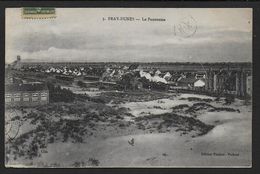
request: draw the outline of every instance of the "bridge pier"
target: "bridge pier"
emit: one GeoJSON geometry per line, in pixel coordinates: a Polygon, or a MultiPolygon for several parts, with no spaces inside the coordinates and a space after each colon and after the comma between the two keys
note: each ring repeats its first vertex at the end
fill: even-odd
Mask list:
{"type": "Polygon", "coordinates": [[[216,91],[217,91],[217,81],[218,77],[216,76],[218,76],[214,71],[213,80],[213,90],[216,91]]]}
{"type": "Polygon", "coordinates": [[[244,71],[243,70],[242,68],[241,73],[241,96],[245,96],[246,92],[246,76],[244,71]]]}
{"type": "Polygon", "coordinates": [[[240,80],[241,82],[240,75],[241,77],[240,73],[242,72],[237,71],[236,74],[236,95],[240,96],[241,95],[240,91],[241,91],[240,87],[241,89],[241,84],[240,80]]]}
{"type": "Polygon", "coordinates": [[[237,71],[236,74],[236,94],[239,96],[245,96],[247,93],[247,86],[250,84],[247,84],[247,75],[245,71],[241,68],[241,70],[237,71]]]}
{"type": "Polygon", "coordinates": [[[207,72],[206,79],[205,89],[209,91],[213,91],[214,89],[214,74],[210,68],[207,72]]]}

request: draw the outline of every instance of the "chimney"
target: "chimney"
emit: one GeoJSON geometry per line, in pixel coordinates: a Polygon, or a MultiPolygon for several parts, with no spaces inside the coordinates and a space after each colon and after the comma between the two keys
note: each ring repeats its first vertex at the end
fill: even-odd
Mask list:
{"type": "Polygon", "coordinates": [[[17,61],[20,61],[21,60],[21,56],[19,55],[17,55],[17,61]]]}

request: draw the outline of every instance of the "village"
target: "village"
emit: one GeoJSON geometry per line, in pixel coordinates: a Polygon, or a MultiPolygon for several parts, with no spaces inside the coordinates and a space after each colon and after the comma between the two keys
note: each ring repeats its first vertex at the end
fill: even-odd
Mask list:
{"type": "MultiPolygon", "coordinates": [[[[6,146],[6,165],[11,166],[21,164],[25,166],[60,167],[131,166],[150,166],[193,165],[202,164],[209,165],[206,158],[197,159],[201,154],[216,150],[218,152],[225,148],[225,153],[239,151],[240,155],[234,160],[237,165],[247,165],[250,160],[250,150],[249,141],[239,140],[240,136],[251,138],[251,133],[249,129],[252,111],[251,105],[252,87],[251,63],[216,63],[212,64],[186,63],[102,63],[79,63],[75,62],[61,63],[23,62],[21,57],[17,55],[17,60],[5,67],[5,94],[6,132],[5,136],[6,146]],[[228,142],[240,141],[233,146],[228,146],[228,142]],[[244,130],[239,132],[234,130],[238,125],[244,130]],[[211,140],[215,146],[207,147],[211,140]],[[221,133],[222,129],[227,129],[228,133],[221,133]],[[178,159],[174,158],[175,154],[179,155],[178,159]],[[184,158],[180,158],[183,154],[184,158]]],[[[217,165],[226,165],[229,158],[223,159],[214,159],[217,165]]]]}
{"type": "MultiPolygon", "coordinates": [[[[162,63],[158,65],[141,63],[94,63],[87,64],[73,63],[53,64],[45,63],[41,64],[27,63],[20,63],[21,59],[18,55],[16,61],[11,66],[23,73],[34,73],[35,79],[31,77],[27,78],[27,81],[32,81],[34,84],[36,80],[46,82],[46,78],[55,81],[60,80],[73,86],[88,87],[104,87],[108,86],[118,89],[140,89],[149,89],[179,90],[183,90],[205,92],[209,94],[221,95],[228,94],[239,97],[246,98],[251,97],[252,89],[252,78],[251,65],[250,63],[224,64],[219,63],[210,65],[203,65],[198,63],[193,65],[187,64],[186,65],[172,64],[174,65],[162,63]]],[[[19,76],[15,78],[19,79],[19,76]]],[[[20,79],[22,81],[26,79],[20,79]]]]}

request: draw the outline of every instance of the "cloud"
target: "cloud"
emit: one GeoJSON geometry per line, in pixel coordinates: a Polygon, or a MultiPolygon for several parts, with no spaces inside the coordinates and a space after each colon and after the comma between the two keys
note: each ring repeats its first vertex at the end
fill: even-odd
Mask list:
{"type": "Polygon", "coordinates": [[[52,47],[63,49],[83,49],[87,48],[88,45],[99,45],[101,39],[100,36],[85,36],[84,33],[66,33],[59,35],[52,33],[26,33],[21,36],[17,38],[15,43],[14,48],[22,51],[31,52],[35,52],[43,50],[47,50],[52,47]]]}
{"type": "Polygon", "coordinates": [[[104,35],[102,34],[90,35],[87,33],[65,33],[61,34],[49,33],[25,33],[15,39],[14,49],[26,52],[35,52],[43,50],[47,50],[52,47],[63,49],[106,49],[104,48],[113,49],[124,49],[133,48],[141,46],[146,46],[146,47],[159,45],[166,44],[186,44],[186,45],[202,43],[218,43],[231,42],[244,43],[248,42],[252,40],[252,36],[250,32],[237,31],[223,30],[218,31],[216,30],[207,30],[205,29],[201,31],[199,30],[191,37],[187,38],[180,35],[174,35],[168,31],[161,32],[161,34],[157,35],[156,32],[147,33],[146,35],[140,35],[138,34],[129,36],[125,36],[121,34],[115,35],[104,35]]]}
{"type": "Polygon", "coordinates": [[[177,61],[192,62],[211,62],[234,61],[241,62],[248,61],[252,61],[252,45],[249,43],[240,43],[227,42],[223,43],[213,43],[185,44],[164,44],[146,47],[145,45],[135,46],[123,47],[117,47],[117,49],[112,49],[107,47],[103,48],[79,49],[63,49],[52,47],[47,50],[43,50],[35,52],[20,52],[20,56],[30,59],[38,58],[38,60],[51,61],[84,61],[88,62],[119,61],[123,62],[130,61],[150,62],[155,61],[173,62],[177,61]]]}
{"type": "Polygon", "coordinates": [[[6,54],[6,58],[9,62],[15,59],[16,55],[21,55],[23,59],[30,59],[52,61],[153,61],[238,61],[251,61],[252,57],[252,28],[247,21],[251,19],[250,11],[243,10],[243,16],[240,10],[226,9],[196,9],[198,10],[186,9],[150,9],[140,11],[132,9],[128,11],[132,16],[161,16],[167,18],[167,22],[163,23],[153,22],[149,23],[139,22],[102,22],[102,16],[125,15],[127,14],[127,9],[117,9],[119,13],[101,9],[90,9],[92,10],[79,9],[76,11],[72,9],[58,9],[59,17],[54,20],[46,20],[41,22],[34,20],[21,20],[17,9],[9,9],[7,15],[6,54]],[[174,35],[173,27],[178,18],[187,13],[187,11],[195,17],[196,21],[197,29],[195,34],[187,38],[180,35],[174,35]],[[216,16],[216,12],[222,13],[216,16]],[[17,15],[16,19],[13,15],[17,15]],[[96,11],[102,12],[101,14],[96,11]]]}

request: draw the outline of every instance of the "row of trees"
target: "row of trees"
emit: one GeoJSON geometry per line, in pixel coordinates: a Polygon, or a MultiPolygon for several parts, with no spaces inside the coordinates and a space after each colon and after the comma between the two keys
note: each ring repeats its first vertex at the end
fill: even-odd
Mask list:
{"type": "Polygon", "coordinates": [[[75,99],[75,95],[71,90],[67,89],[62,89],[60,85],[56,86],[52,83],[48,82],[50,83],[47,83],[47,84],[49,91],[49,101],[52,102],[73,102],[75,99]]]}
{"type": "Polygon", "coordinates": [[[135,90],[139,88],[139,87],[149,89],[161,90],[165,90],[167,87],[167,85],[163,83],[159,82],[152,82],[147,79],[144,77],[140,77],[139,72],[138,74],[132,73],[127,73],[123,75],[121,79],[118,83],[119,85],[123,87],[124,90],[135,90]]]}

